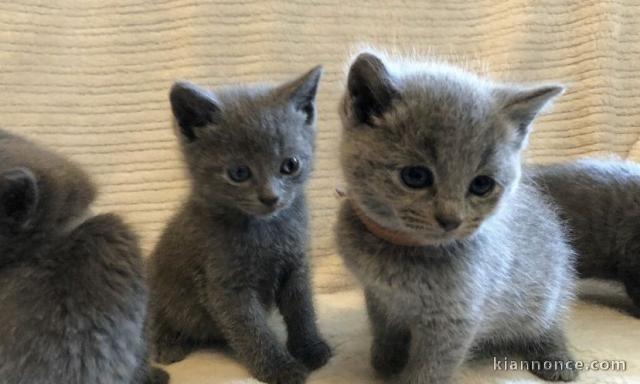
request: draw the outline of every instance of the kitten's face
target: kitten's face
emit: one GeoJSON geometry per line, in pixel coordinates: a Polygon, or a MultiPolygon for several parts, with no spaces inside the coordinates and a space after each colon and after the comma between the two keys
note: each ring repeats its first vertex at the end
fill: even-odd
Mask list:
{"type": "Polygon", "coordinates": [[[343,112],[344,134],[342,144],[342,163],[350,194],[363,211],[382,226],[405,233],[413,238],[435,244],[444,243],[470,236],[491,216],[516,184],[520,173],[520,151],[527,134],[529,124],[537,112],[550,97],[562,91],[560,87],[547,87],[532,91],[499,89],[472,76],[453,70],[424,71],[403,76],[391,74],[377,57],[365,54],[359,57],[351,68],[343,112]]]}
{"type": "Polygon", "coordinates": [[[314,141],[314,100],[321,69],[317,68],[300,78],[276,88],[231,89],[212,95],[186,84],[177,84],[172,91],[172,105],[183,136],[183,150],[187,164],[192,175],[194,191],[198,199],[212,205],[236,208],[249,216],[269,216],[288,206],[302,191],[313,167],[314,141]],[[201,112],[208,112],[196,119],[194,106],[201,112]]]}

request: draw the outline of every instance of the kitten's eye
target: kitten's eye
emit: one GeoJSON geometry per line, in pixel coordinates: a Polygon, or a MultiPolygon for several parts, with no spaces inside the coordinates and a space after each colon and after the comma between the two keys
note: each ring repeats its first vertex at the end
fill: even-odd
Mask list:
{"type": "Polygon", "coordinates": [[[249,167],[245,166],[235,166],[237,167],[233,167],[228,170],[228,175],[231,180],[235,182],[243,182],[247,180],[251,177],[251,171],[249,167]]]}
{"type": "Polygon", "coordinates": [[[480,196],[485,196],[493,190],[495,186],[495,180],[488,176],[481,175],[474,178],[471,183],[469,188],[469,192],[475,195],[480,196]]]}
{"type": "Polygon", "coordinates": [[[400,175],[402,180],[404,184],[411,188],[416,189],[430,187],[433,183],[433,175],[431,171],[427,168],[419,166],[411,166],[402,168],[400,175]]]}
{"type": "Polygon", "coordinates": [[[291,157],[284,160],[281,166],[280,171],[282,174],[289,175],[296,173],[299,169],[300,168],[300,164],[298,159],[294,157],[291,157]]]}

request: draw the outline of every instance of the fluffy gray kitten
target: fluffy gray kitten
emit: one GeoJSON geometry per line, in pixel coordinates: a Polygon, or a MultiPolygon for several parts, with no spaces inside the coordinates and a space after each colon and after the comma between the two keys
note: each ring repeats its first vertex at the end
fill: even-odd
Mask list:
{"type": "Polygon", "coordinates": [[[96,194],[94,186],[86,174],[73,163],[22,138],[0,130],[0,382],[4,384],[43,384],[54,383],[77,384],[119,384],[166,383],[169,378],[164,371],[148,368],[144,332],[147,296],[142,263],[136,237],[119,217],[109,213],[86,218],[86,213],[96,194]]]}
{"type": "Polygon", "coordinates": [[[595,278],[621,281],[636,305],[632,314],[640,318],[640,166],[627,162],[610,160],[585,159],[571,163],[542,166],[535,170],[535,179],[561,208],[561,215],[565,218],[572,232],[572,241],[578,253],[578,276],[585,278],[595,278]]]}
{"type": "MultiPolygon", "coordinates": [[[[564,90],[557,84],[531,88],[494,84],[451,66],[433,63],[394,62],[366,52],[357,56],[349,71],[346,94],[341,108],[343,127],[341,161],[348,188],[336,230],[339,250],[345,261],[364,286],[367,306],[373,332],[372,365],[383,377],[392,377],[401,384],[449,383],[462,362],[475,353],[497,350],[521,355],[529,361],[569,361],[562,323],[572,298],[574,274],[573,255],[553,208],[527,180],[521,180],[521,153],[533,119],[545,105],[564,90]]],[[[571,381],[577,372],[553,367],[532,372],[544,379],[571,381]]]]}
{"type": "Polygon", "coordinates": [[[179,361],[195,348],[225,341],[255,377],[268,383],[289,384],[304,382],[309,371],[323,366],[331,356],[330,348],[322,339],[316,326],[307,258],[307,211],[304,188],[313,166],[315,129],[315,97],[322,69],[317,67],[297,79],[278,86],[230,87],[213,93],[187,83],[176,83],[171,90],[170,99],[179,130],[178,136],[191,178],[191,192],[186,202],[167,226],[151,258],[153,329],[157,361],[164,363],[179,361]],[[267,323],[268,314],[275,304],[284,318],[288,332],[286,347],[279,342],[267,323]]]}

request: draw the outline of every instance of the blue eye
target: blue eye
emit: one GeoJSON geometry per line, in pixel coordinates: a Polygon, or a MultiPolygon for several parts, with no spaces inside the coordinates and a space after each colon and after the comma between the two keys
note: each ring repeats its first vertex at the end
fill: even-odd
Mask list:
{"type": "Polygon", "coordinates": [[[251,177],[251,171],[249,167],[242,165],[243,166],[238,166],[230,168],[227,172],[230,179],[235,182],[243,182],[247,180],[251,177]]]}
{"type": "Polygon", "coordinates": [[[495,187],[495,180],[488,176],[481,175],[474,178],[471,183],[469,188],[469,192],[475,195],[480,196],[484,196],[491,192],[495,187]]]}
{"type": "Polygon", "coordinates": [[[298,159],[294,157],[292,157],[284,160],[281,166],[280,171],[282,174],[289,175],[296,173],[299,169],[300,167],[300,163],[298,159]]]}
{"type": "Polygon", "coordinates": [[[418,189],[430,187],[433,183],[433,174],[428,168],[420,166],[410,166],[402,168],[400,175],[402,180],[405,185],[411,188],[418,189]]]}

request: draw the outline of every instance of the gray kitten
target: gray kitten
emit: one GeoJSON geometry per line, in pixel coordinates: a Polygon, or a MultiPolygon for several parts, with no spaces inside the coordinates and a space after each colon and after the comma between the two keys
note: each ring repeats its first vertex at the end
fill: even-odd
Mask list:
{"type": "Polygon", "coordinates": [[[331,356],[330,348],[322,339],[316,326],[307,258],[307,211],[304,188],[313,166],[315,129],[315,97],[322,68],[317,67],[298,79],[278,86],[232,87],[212,93],[187,83],[176,83],[171,90],[170,99],[179,130],[178,135],[192,182],[189,198],[166,228],[151,258],[153,329],[157,361],[164,363],[179,361],[195,348],[224,340],[255,377],[263,381],[281,384],[304,383],[309,371],[323,366],[331,356]],[[287,347],[278,341],[267,323],[268,313],[275,304],[281,312],[288,330],[287,347]]]}
{"type": "Polygon", "coordinates": [[[135,236],[119,217],[109,214],[86,218],[86,213],[96,194],[94,186],[86,174],[74,164],[19,137],[0,130],[0,309],[0,381],[4,384],[37,384],[54,383],[77,384],[122,384],[166,383],[169,377],[162,369],[148,369],[144,333],[147,297],[142,261],[135,236]]]}
{"type": "Polygon", "coordinates": [[[632,314],[640,318],[640,166],[627,162],[608,160],[586,159],[570,163],[540,167],[536,169],[535,179],[561,208],[561,215],[565,217],[572,232],[572,240],[578,253],[578,273],[580,277],[619,280],[624,284],[629,295],[637,305],[632,314]]]}
{"type": "MultiPolygon", "coordinates": [[[[449,383],[462,362],[475,353],[498,350],[522,355],[528,361],[569,361],[562,323],[572,298],[574,274],[573,255],[553,208],[527,180],[521,180],[521,153],[532,121],[541,109],[564,89],[556,84],[532,88],[493,84],[456,68],[441,64],[386,61],[371,53],[361,53],[349,70],[346,94],[341,109],[343,127],[341,161],[348,188],[336,230],[340,252],[348,266],[364,285],[367,307],[373,331],[372,364],[379,374],[405,384],[449,383]]],[[[574,380],[577,372],[556,367],[531,370],[545,380],[574,380]]]]}

